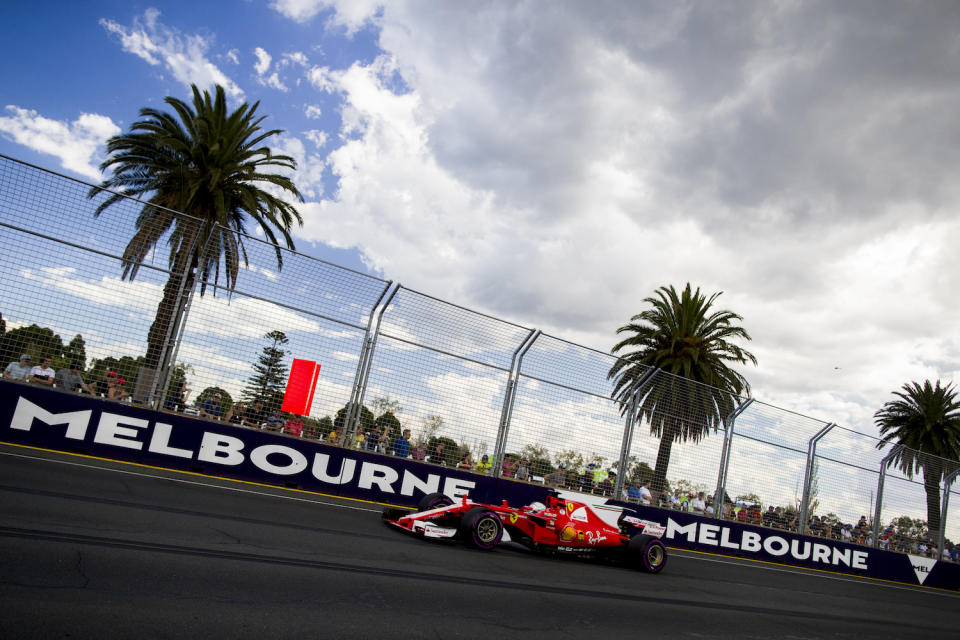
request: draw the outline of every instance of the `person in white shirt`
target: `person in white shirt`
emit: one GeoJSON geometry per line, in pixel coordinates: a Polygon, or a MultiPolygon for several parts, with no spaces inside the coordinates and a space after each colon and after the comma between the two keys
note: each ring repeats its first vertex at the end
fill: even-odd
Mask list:
{"type": "Polygon", "coordinates": [[[40,384],[47,386],[53,386],[55,378],[55,372],[51,367],[51,360],[48,356],[41,359],[41,364],[33,367],[28,378],[29,382],[40,384]]]}
{"type": "Polygon", "coordinates": [[[650,491],[650,486],[651,482],[649,480],[643,484],[640,489],[640,500],[642,504],[648,505],[652,503],[652,495],[650,491]]]}
{"type": "Polygon", "coordinates": [[[696,514],[705,515],[706,511],[706,505],[704,499],[704,492],[699,492],[696,497],[692,500],[691,505],[691,511],[696,514]]]}

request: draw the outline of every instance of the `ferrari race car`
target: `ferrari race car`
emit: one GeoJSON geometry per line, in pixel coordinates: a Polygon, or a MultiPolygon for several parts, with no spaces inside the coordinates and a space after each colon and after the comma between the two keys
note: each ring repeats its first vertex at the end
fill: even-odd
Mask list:
{"type": "Polygon", "coordinates": [[[536,503],[520,508],[511,507],[505,500],[499,505],[475,503],[464,496],[459,503],[441,492],[424,496],[416,511],[400,508],[389,508],[383,511],[383,518],[387,524],[424,538],[433,539],[458,539],[468,546],[482,550],[490,550],[500,544],[506,531],[510,541],[539,552],[585,558],[605,559],[653,573],[661,572],[666,563],[667,555],[665,546],[659,539],[666,529],[660,524],[635,517],[625,511],[618,517],[619,528],[608,524],[586,503],[562,499],[555,494],[548,495],[546,504],[536,503]]]}

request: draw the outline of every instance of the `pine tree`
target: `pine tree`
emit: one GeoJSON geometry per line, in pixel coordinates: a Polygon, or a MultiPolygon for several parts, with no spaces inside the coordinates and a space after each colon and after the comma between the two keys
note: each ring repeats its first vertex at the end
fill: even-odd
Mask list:
{"type": "Polygon", "coordinates": [[[81,334],[77,334],[69,343],[65,350],[64,356],[68,363],[72,363],[76,362],[80,364],[80,368],[83,369],[86,367],[86,363],[85,342],[81,334]]]}
{"type": "Polygon", "coordinates": [[[271,331],[263,337],[271,342],[264,348],[256,364],[251,365],[254,371],[241,395],[244,402],[251,403],[257,400],[262,400],[267,411],[277,410],[281,407],[288,375],[288,367],[283,361],[287,355],[287,351],[280,347],[288,343],[288,339],[283,331],[271,331]]]}

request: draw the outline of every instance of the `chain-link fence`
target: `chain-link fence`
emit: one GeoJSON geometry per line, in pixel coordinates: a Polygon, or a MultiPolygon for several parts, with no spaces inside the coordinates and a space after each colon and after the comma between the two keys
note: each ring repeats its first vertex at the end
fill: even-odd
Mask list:
{"type": "Polygon", "coordinates": [[[9,377],[33,374],[31,382],[258,428],[452,466],[591,493],[918,554],[947,553],[960,538],[960,499],[954,489],[956,462],[942,461],[945,477],[925,486],[923,473],[905,475],[894,447],[879,448],[875,437],[639,366],[632,369],[634,383],[614,395],[616,357],[458,306],[390,282],[271,244],[260,235],[245,235],[116,194],[96,193],[91,185],[0,156],[0,310],[3,320],[0,350],[9,377]],[[312,404],[302,417],[279,411],[293,358],[318,362],[321,367],[312,404]],[[211,257],[215,268],[200,270],[183,256],[211,257]],[[237,248],[230,256],[219,255],[228,242],[237,248]],[[107,197],[117,201],[95,215],[107,197]]]}

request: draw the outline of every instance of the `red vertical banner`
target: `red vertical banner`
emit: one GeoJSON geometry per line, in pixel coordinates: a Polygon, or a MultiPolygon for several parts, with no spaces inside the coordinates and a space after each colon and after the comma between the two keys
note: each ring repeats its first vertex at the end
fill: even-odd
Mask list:
{"type": "Polygon", "coordinates": [[[286,412],[304,416],[308,415],[312,403],[321,365],[314,361],[294,359],[291,368],[281,410],[286,412]]]}

